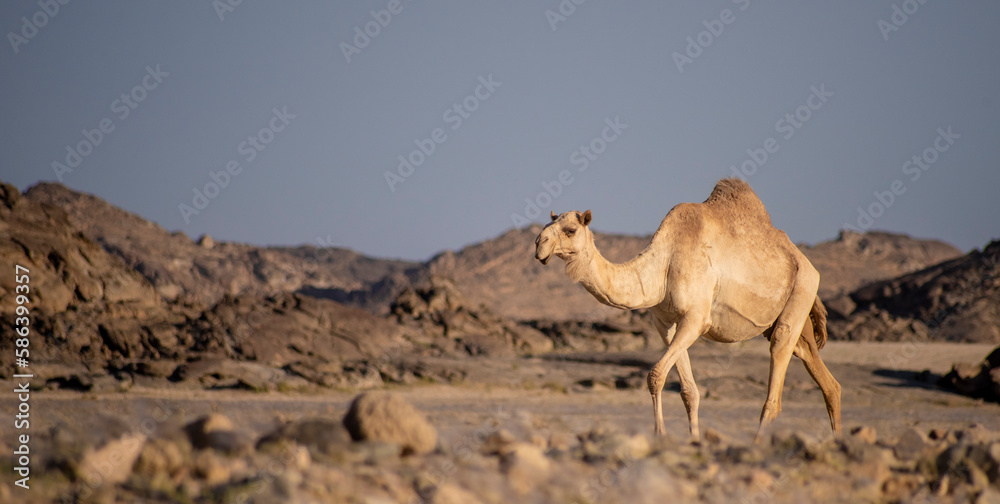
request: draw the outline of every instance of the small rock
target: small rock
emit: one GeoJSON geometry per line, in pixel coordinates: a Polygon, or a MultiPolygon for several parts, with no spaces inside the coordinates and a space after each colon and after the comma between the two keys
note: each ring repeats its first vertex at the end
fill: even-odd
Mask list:
{"type": "Polygon", "coordinates": [[[51,447],[47,464],[65,469],[67,476],[77,480],[81,480],[91,489],[97,489],[107,482],[118,482],[131,471],[131,467],[142,448],[145,437],[131,431],[131,427],[117,416],[99,414],[92,417],[81,418],[72,424],[60,423],[51,429],[51,447]]]}
{"type": "Polygon", "coordinates": [[[131,433],[110,441],[98,448],[92,448],[86,451],[76,470],[77,476],[92,488],[97,488],[105,484],[115,484],[124,482],[132,472],[132,468],[141,451],[146,440],[145,434],[137,433],[131,433]]]}
{"type": "Polygon", "coordinates": [[[476,495],[461,488],[453,484],[446,482],[437,487],[431,502],[434,504],[481,504],[482,501],[477,498],[476,495]]]}
{"type": "Polygon", "coordinates": [[[619,376],[615,378],[615,388],[620,390],[625,389],[639,389],[647,387],[647,373],[641,370],[637,370],[625,376],[619,376]]]}
{"type": "Polygon", "coordinates": [[[550,436],[548,443],[551,449],[564,452],[569,450],[579,444],[579,439],[574,435],[564,432],[553,432],[550,436]]]}
{"type": "Polygon", "coordinates": [[[191,457],[191,448],[185,440],[180,443],[166,439],[152,439],[144,445],[133,467],[133,471],[149,480],[160,478],[175,483],[182,477],[186,475],[186,468],[191,457]]]}
{"type": "Polygon", "coordinates": [[[818,441],[807,434],[796,431],[788,433],[775,433],[771,439],[772,448],[786,458],[792,455],[800,457],[809,457],[814,456],[819,452],[820,448],[818,441]]]}
{"type": "Polygon", "coordinates": [[[208,249],[212,249],[215,245],[214,239],[208,234],[202,234],[197,241],[197,244],[203,248],[208,249]]]}
{"type": "Polygon", "coordinates": [[[883,501],[892,502],[922,502],[919,500],[911,497],[919,490],[926,487],[926,482],[922,476],[917,474],[895,474],[885,482],[882,489],[883,495],[883,501]]]}
{"type": "Polygon", "coordinates": [[[424,414],[402,398],[386,392],[366,392],[355,398],[343,420],[343,424],[355,441],[367,440],[394,443],[400,446],[403,454],[425,454],[433,451],[437,443],[437,433],[424,414]]]}
{"type": "Polygon", "coordinates": [[[230,467],[217,455],[211,451],[202,451],[197,456],[194,462],[195,474],[204,480],[210,486],[216,486],[229,481],[231,474],[230,467]]]}
{"type": "Polygon", "coordinates": [[[1000,441],[994,442],[989,445],[988,452],[990,458],[992,462],[996,467],[1000,468],[1000,441]]]}
{"type": "Polygon", "coordinates": [[[500,466],[502,471],[506,474],[511,485],[518,494],[525,494],[548,479],[551,469],[551,464],[540,448],[532,444],[520,442],[511,445],[506,448],[505,452],[501,454],[500,466]]]}
{"type": "Polygon", "coordinates": [[[167,378],[173,374],[178,366],[178,362],[167,360],[151,360],[147,361],[142,361],[135,364],[134,369],[136,373],[145,376],[161,378],[167,378]]]}
{"type": "Polygon", "coordinates": [[[286,424],[260,439],[257,444],[257,449],[263,449],[268,445],[284,440],[289,440],[299,444],[320,455],[331,456],[344,452],[351,443],[351,437],[347,430],[341,422],[320,418],[310,418],[286,424]]]}
{"type": "Polygon", "coordinates": [[[775,481],[774,477],[767,471],[760,469],[752,469],[747,479],[747,481],[752,491],[762,491],[766,494],[770,494],[775,481]]]}
{"type": "Polygon", "coordinates": [[[511,433],[505,429],[501,429],[490,434],[485,441],[482,446],[481,452],[485,455],[491,455],[498,454],[504,451],[507,446],[512,444],[517,441],[516,437],[511,433]]]}
{"type": "Polygon", "coordinates": [[[235,431],[234,426],[230,419],[220,414],[210,414],[194,421],[185,426],[184,430],[194,448],[199,449],[209,448],[230,454],[243,453],[248,452],[250,445],[250,439],[245,434],[235,431]]]}
{"type": "Polygon", "coordinates": [[[929,441],[923,433],[915,428],[909,428],[900,436],[893,448],[896,457],[902,461],[911,461],[916,459],[928,449],[929,445],[929,441]]]}
{"type": "Polygon", "coordinates": [[[876,428],[869,426],[860,426],[855,428],[850,431],[851,435],[864,442],[870,444],[875,444],[877,440],[876,428]]]}
{"type": "Polygon", "coordinates": [[[651,449],[649,441],[644,434],[637,434],[623,438],[614,451],[616,457],[623,462],[630,463],[635,460],[647,457],[651,453],[651,449]]]}
{"type": "Polygon", "coordinates": [[[704,430],[702,436],[703,440],[712,445],[728,445],[732,443],[732,439],[713,428],[709,427],[704,430]]]}

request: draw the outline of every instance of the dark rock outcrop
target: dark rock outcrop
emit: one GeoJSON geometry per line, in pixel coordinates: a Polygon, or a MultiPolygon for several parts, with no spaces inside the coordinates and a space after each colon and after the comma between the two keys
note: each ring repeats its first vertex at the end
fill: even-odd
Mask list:
{"type": "Polygon", "coordinates": [[[417,342],[440,353],[496,356],[505,355],[536,354],[551,351],[553,347],[552,340],[537,330],[525,324],[520,324],[494,313],[483,305],[476,306],[461,294],[450,279],[434,276],[427,286],[403,290],[390,307],[391,314],[405,327],[412,328],[411,333],[417,342]]]}
{"type": "Polygon", "coordinates": [[[939,380],[938,384],[944,387],[952,389],[959,393],[1000,403],[1000,347],[994,350],[980,364],[966,363],[955,363],[951,370],[939,380]]]}
{"type": "Polygon", "coordinates": [[[897,278],[871,283],[827,304],[830,311],[829,330],[832,338],[859,341],[898,341],[902,340],[1000,343],[1000,241],[993,241],[983,249],[897,278]]]}

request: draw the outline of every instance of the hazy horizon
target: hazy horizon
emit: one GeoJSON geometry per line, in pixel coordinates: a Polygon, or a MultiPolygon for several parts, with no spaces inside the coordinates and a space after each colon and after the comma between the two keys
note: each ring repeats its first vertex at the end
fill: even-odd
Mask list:
{"type": "Polygon", "coordinates": [[[779,227],[798,243],[816,244],[836,237],[839,229],[880,230],[945,241],[967,252],[999,237],[1000,119],[995,111],[1000,95],[1000,4],[953,5],[915,0],[808,4],[725,0],[693,5],[557,1],[460,4],[387,0],[350,4],[262,4],[221,1],[192,4],[109,2],[97,4],[44,0],[0,5],[0,25],[7,43],[0,51],[0,178],[23,190],[40,181],[57,181],[192,238],[207,233],[217,240],[280,246],[331,245],[378,257],[419,260],[495,237],[514,227],[546,222],[549,211],[593,210],[595,231],[649,236],[672,205],[705,200],[716,180],[738,173],[754,187],[779,227]]]}

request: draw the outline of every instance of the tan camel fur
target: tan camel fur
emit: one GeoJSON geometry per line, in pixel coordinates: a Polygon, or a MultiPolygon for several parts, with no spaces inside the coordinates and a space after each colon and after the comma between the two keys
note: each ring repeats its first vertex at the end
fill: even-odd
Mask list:
{"type": "Polygon", "coordinates": [[[826,311],[817,295],[820,274],[783,232],[773,227],[768,212],[748,184],[739,178],[720,179],[706,202],[677,204],[665,217],[646,248],[638,256],[621,265],[607,261],[596,248],[589,225],[592,218],[591,210],[551,214],[552,220],[536,238],[536,258],[545,265],[553,255],[565,260],[567,274],[586,288],[600,303],[623,309],[648,308],[667,350],[649,372],[647,381],[653,404],[656,435],[665,433],[660,397],[668,372],[676,363],[692,436],[700,438],[698,423],[699,392],[694,380],[687,350],[700,336],[719,342],[736,343],[764,334],[770,343],[770,367],[767,398],[763,407],[755,442],[781,411],[781,396],[787,368],[793,354],[801,359],[810,375],[821,388],[834,433],[840,436],[840,386],[820,358],[818,351],[826,342],[826,311]],[[676,333],[668,332],[676,324],[676,333]]]}

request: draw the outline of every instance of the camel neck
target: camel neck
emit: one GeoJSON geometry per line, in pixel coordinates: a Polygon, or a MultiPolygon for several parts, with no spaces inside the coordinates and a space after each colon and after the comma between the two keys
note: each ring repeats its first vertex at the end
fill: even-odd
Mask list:
{"type": "Polygon", "coordinates": [[[665,290],[664,259],[665,254],[652,252],[649,247],[630,261],[623,263],[614,263],[606,259],[594,245],[591,237],[591,246],[567,263],[567,274],[575,281],[580,282],[599,302],[613,307],[625,309],[635,309],[648,307],[659,303],[665,290]]]}

